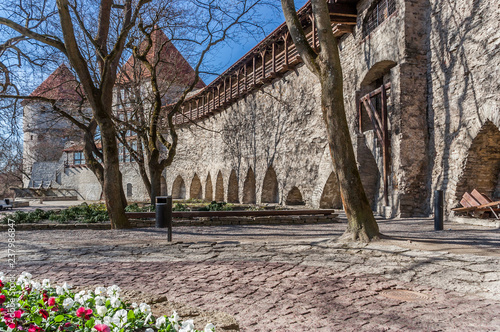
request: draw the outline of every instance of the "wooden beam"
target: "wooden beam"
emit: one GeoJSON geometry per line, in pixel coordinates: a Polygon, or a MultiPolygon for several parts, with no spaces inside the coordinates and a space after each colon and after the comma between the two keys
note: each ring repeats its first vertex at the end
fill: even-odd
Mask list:
{"type": "Polygon", "coordinates": [[[354,4],[331,3],[328,4],[330,15],[334,15],[348,17],[357,17],[357,12],[356,5],[354,4]]]}

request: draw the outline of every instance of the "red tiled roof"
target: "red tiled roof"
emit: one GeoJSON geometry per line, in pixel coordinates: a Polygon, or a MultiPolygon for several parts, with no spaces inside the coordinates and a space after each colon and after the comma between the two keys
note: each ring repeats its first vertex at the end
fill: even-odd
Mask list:
{"type": "MultiPolygon", "coordinates": [[[[195,74],[194,70],[161,29],[152,32],[152,46],[146,57],[150,63],[157,63],[157,74],[159,79],[165,78],[167,84],[173,84],[187,86],[194,80],[195,74]]],[[[134,74],[141,79],[150,77],[149,71],[132,56],[127,61],[119,74],[117,81],[120,84],[125,84],[134,81],[134,74]]],[[[199,89],[205,87],[205,83],[200,79],[194,88],[199,89]]],[[[141,48],[146,46],[146,40],[141,44],[141,48]]]]}
{"type": "Polygon", "coordinates": [[[82,101],[82,93],[80,85],[73,74],[66,65],[62,64],[29,95],[33,97],[42,97],[50,99],[69,101],[82,101]]]}

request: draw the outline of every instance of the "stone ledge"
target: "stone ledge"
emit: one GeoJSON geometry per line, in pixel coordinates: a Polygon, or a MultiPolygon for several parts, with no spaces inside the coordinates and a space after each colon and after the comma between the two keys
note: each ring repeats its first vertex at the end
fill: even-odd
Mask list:
{"type": "Polygon", "coordinates": [[[450,215],[448,219],[450,221],[462,224],[466,224],[479,226],[483,226],[496,228],[500,228],[500,220],[490,219],[482,219],[469,217],[455,216],[457,215],[453,216],[450,215]]]}
{"type": "MultiPolygon", "coordinates": [[[[259,217],[221,218],[217,217],[193,219],[194,220],[182,220],[173,222],[173,227],[190,226],[211,226],[234,225],[266,225],[270,224],[277,225],[300,224],[335,223],[341,222],[336,215],[331,215],[327,216],[283,216],[259,217]]],[[[54,229],[61,230],[88,229],[101,230],[110,229],[110,223],[85,223],[63,224],[48,224],[24,223],[15,225],[16,231],[27,230],[45,230],[54,229]]],[[[146,228],[155,226],[155,220],[146,220],[130,219],[133,228],[146,228]]],[[[0,232],[9,230],[10,225],[0,225],[0,232]]]]}

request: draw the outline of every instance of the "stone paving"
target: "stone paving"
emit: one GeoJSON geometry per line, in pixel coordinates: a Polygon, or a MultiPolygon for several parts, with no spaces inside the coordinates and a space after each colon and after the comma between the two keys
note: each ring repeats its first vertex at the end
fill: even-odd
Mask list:
{"type": "MultiPolygon", "coordinates": [[[[462,225],[446,224],[447,231],[433,232],[431,219],[380,221],[381,232],[393,238],[365,245],[336,243],[333,239],[342,233],[346,224],[197,227],[182,227],[174,229],[174,243],[167,243],[165,230],[147,229],[111,231],[83,230],[24,231],[15,233],[19,261],[15,271],[27,270],[39,276],[68,282],[80,286],[109,285],[115,283],[122,287],[184,303],[208,311],[222,311],[236,317],[241,331],[500,331],[500,234],[498,229],[462,225]],[[417,293],[403,293],[401,298],[394,290],[409,290],[417,293]]],[[[0,250],[0,261],[6,262],[6,250],[0,250]]],[[[6,236],[2,236],[0,248],[7,248],[6,236]]]]}

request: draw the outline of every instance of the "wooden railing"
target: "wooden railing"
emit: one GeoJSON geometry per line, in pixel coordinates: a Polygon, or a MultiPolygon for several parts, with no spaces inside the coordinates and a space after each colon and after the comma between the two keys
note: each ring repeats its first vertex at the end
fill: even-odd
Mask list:
{"type": "MultiPolygon", "coordinates": [[[[286,24],[284,23],[210,84],[194,95],[186,99],[179,114],[174,116],[174,125],[180,125],[208,117],[226,108],[250,92],[260,88],[274,79],[292,69],[302,61],[290,37],[286,24]]],[[[339,37],[352,31],[352,27],[356,24],[356,12],[355,5],[338,4],[333,0],[327,0],[329,3],[334,34],[339,37]]],[[[309,42],[316,50],[319,46],[317,40],[317,32],[312,19],[310,2],[308,2],[298,12],[309,42]]]]}

